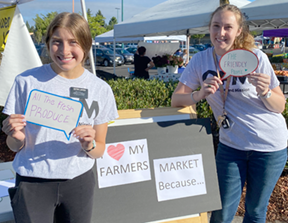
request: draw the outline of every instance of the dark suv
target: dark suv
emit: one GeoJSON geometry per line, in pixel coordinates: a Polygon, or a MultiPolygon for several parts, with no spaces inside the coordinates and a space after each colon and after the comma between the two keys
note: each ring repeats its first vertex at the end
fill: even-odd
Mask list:
{"type": "Polygon", "coordinates": [[[106,66],[113,66],[114,61],[115,59],[115,63],[117,66],[120,65],[124,64],[124,59],[122,55],[116,54],[115,53],[115,58],[113,51],[109,49],[93,49],[93,53],[94,59],[96,64],[100,64],[106,66]]]}

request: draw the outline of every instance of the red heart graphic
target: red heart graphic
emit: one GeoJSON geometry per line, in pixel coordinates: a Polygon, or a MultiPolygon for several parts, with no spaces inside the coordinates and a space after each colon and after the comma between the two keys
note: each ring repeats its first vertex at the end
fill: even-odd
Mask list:
{"type": "Polygon", "coordinates": [[[109,156],[118,161],[119,161],[122,156],[123,156],[125,149],[124,145],[120,144],[117,144],[116,147],[114,145],[110,145],[107,149],[107,152],[109,156]]]}

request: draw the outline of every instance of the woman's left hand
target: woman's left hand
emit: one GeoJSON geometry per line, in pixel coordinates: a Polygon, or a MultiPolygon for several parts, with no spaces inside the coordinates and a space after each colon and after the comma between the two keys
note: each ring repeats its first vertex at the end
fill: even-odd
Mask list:
{"type": "Polygon", "coordinates": [[[252,73],[248,75],[247,74],[248,80],[248,82],[252,84],[252,85],[256,87],[256,90],[259,95],[264,95],[269,91],[269,87],[271,79],[271,77],[269,75],[260,73],[252,73]]]}
{"type": "Polygon", "coordinates": [[[93,130],[93,127],[89,125],[83,125],[76,127],[73,131],[73,136],[77,138],[81,144],[81,145],[84,150],[88,150],[92,148],[93,146],[93,141],[95,138],[96,132],[94,128],[93,130]]]}

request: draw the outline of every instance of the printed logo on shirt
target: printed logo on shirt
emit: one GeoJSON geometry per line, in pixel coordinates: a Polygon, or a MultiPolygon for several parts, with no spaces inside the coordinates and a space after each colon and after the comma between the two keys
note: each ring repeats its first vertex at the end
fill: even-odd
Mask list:
{"type": "Polygon", "coordinates": [[[95,119],[97,116],[99,112],[99,106],[97,101],[93,101],[90,107],[89,106],[86,101],[85,99],[81,98],[79,100],[81,103],[82,101],[83,107],[84,108],[81,115],[82,118],[83,112],[84,111],[85,111],[88,117],[88,118],[92,118],[91,117],[94,111],[94,115],[93,119],[95,119]]]}
{"type": "MultiPolygon", "coordinates": [[[[246,76],[241,76],[243,77],[232,77],[231,80],[232,78],[232,83],[230,84],[235,85],[236,85],[238,81],[239,83],[239,80],[241,84],[244,84],[246,80],[246,76]]],[[[202,76],[203,81],[205,81],[207,78],[209,74],[217,77],[218,76],[216,71],[210,70],[209,70],[205,72],[202,76]]],[[[224,76],[224,72],[223,71],[219,71],[220,75],[220,77],[223,77],[224,76]]],[[[224,81],[223,79],[223,85],[227,80],[226,78],[224,81]]]]}

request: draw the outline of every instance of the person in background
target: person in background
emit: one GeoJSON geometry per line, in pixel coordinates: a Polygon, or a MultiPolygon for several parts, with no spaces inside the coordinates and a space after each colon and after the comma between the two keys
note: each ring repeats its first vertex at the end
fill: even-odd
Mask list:
{"type": "Polygon", "coordinates": [[[188,55],[187,51],[188,52],[186,48],[185,50],[184,48],[183,53],[181,56],[183,59],[183,63],[182,67],[186,67],[189,61],[188,55]]]}
{"type": "Polygon", "coordinates": [[[181,56],[183,54],[181,48],[179,48],[174,54],[174,55],[179,56],[181,56]]]}
{"type": "Polygon", "coordinates": [[[118,117],[116,105],[112,90],[108,84],[84,68],[83,64],[92,45],[91,35],[87,21],[77,13],[64,12],[57,15],[50,24],[47,30],[46,45],[53,62],[45,65],[28,70],[17,76],[7,99],[3,112],[9,116],[3,121],[3,130],[7,135],[6,143],[10,149],[16,153],[13,163],[16,174],[16,186],[9,189],[14,218],[17,223],[29,223],[33,222],[50,223],[54,222],[69,223],[90,223],[92,214],[95,179],[92,169],[95,163],[95,159],[100,157],[104,154],[108,122],[118,117]],[[69,141],[63,132],[26,122],[24,113],[30,92],[35,89],[68,98],[73,98],[80,101],[85,105],[77,127],[73,129],[69,141]],[[88,94],[78,97],[77,89],[88,94]]]}
{"type": "Polygon", "coordinates": [[[185,69],[172,96],[172,107],[193,105],[205,98],[212,109],[220,129],[220,141],[216,155],[216,164],[222,205],[222,209],[212,212],[210,223],[227,223],[232,221],[236,213],[241,196],[243,187],[246,181],[245,215],[243,222],[265,223],[268,203],[272,192],[284,168],[287,158],[287,126],[282,113],[285,107],[285,98],[279,86],[279,82],[276,76],[267,56],[260,50],[255,48],[254,39],[249,32],[242,13],[236,6],[227,4],[217,8],[211,16],[209,25],[210,37],[213,47],[195,54],[185,69]],[[259,58],[259,64],[255,72],[242,77],[230,77],[224,80],[220,79],[224,74],[221,70],[218,63],[222,55],[233,49],[243,49],[252,51],[259,58]]]}
{"type": "Polygon", "coordinates": [[[140,78],[149,79],[149,69],[153,68],[155,66],[151,59],[149,57],[145,56],[146,50],[146,48],[142,46],[140,47],[139,47],[134,55],[134,76],[140,78]]]}

